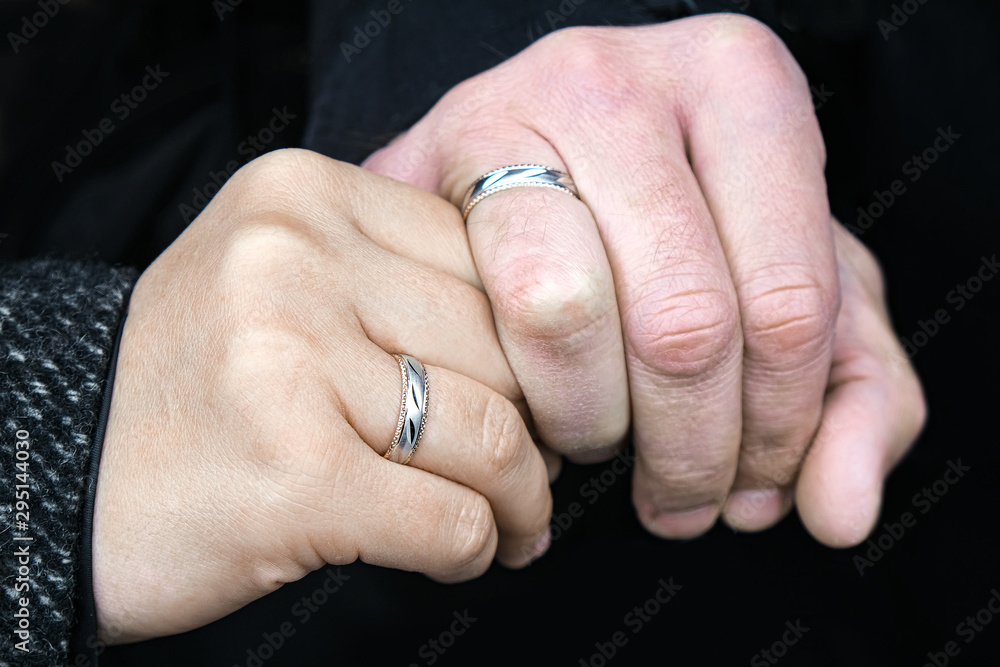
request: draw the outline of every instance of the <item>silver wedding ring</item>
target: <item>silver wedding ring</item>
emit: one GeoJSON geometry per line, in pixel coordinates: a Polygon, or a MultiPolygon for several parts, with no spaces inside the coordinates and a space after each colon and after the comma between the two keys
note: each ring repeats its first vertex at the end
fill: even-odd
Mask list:
{"type": "Polygon", "coordinates": [[[466,221],[472,209],[485,198],[497,192],[518,187],[543,187],[560,190],[579,199],[579,195],[572,179],[568,174],[539,165],[519,164],[491,171],[476,180],[467,191],[461,206],[463,217],[466,221]]]}
{"type": "Polygon", "coordinates": [[[416,451],[423,433],[426,417],[426,406],[428,391],[428,378],[425,369],[417,359],[405,354],[393,354],[400,368],[402,388],[400,413],[395,434],[384,456],[388,460],[405,465],[409,463],[416,451]]]}

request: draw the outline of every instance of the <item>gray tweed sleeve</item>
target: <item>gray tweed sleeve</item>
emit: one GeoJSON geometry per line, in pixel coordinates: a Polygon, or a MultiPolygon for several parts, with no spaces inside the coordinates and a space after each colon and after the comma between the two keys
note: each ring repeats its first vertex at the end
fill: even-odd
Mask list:
{"type": "Polygon", "coordinates": [[[89,588],[89,572],[81,573],[81,561],[89,568],[89,554],[83,554],[82,539],[89,543],[90,528],[84,524],[84,504],[93,486],[87,482],[108,372],[119,324],[124,316],[128,295],[137,277],[136,269],[86,262],[40,259],[0,263],[0,549],[0,573],[3,589],[0,598],[0,665],[49,666],[67,664],[71,637],[80,617],[79,600],[92,594],[78,590],[82,584],[89,588]]]}

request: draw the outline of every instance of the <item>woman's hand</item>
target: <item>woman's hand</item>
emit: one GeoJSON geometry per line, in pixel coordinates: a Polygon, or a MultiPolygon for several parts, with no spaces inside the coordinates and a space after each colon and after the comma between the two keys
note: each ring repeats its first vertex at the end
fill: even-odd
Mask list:
{"type": "Polygon", "coordinates": [[[460,214],[451,205],[426,192],[304,150],[272,152],[241,169],[183,234],[144,272],[134,291],[122,342],[99,481],[95,521],[94,574],[99,623],[105,638],[119,643],[184,631],[212,621],[326,564],[364,562],[425,573],[440,581],[460,581],[480,575],[495,557],[510,568],[522,566],[547,548],[551,501],[545,466],[514,403],[524,403],[496,337],[490,306],[479,283],[460,214]],[[384,459],[399,418],[402,382],[394,352],[411,355],[423,363],[429,376],[426,428],[411,462],[405,466],[384,459]]]}

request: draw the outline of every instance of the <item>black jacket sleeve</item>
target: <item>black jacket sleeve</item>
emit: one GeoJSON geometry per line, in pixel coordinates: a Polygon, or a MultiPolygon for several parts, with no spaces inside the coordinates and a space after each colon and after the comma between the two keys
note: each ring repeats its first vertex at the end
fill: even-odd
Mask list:
{"type": "Polygon", "coordinates": [[[110,402],[109,377],[130,290],[138,275],[135,269],[88,262],[40,259],[0,263],[0,462],[0,507],[4,513],[0,532],[0,571],[2,575],[0,665],[31,666],[77,664],[70,655],[74,629],[85,629],[92,637],[79,637],[79,643],[96,645],[90,570],[90,532],[100,441],[110,402]]]}

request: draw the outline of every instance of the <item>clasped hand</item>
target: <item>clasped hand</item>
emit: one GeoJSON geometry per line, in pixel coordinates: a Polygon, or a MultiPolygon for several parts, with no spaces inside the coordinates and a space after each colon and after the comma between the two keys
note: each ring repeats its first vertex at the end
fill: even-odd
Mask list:
{"type": "Polygon", "coordinates": [[[145,271],[135,288],[125,329],[100,475],[95,523],[95,590],[101,627],[109,639],[126,641],[183,631],[212,621],[327,563],[365,562],[422,572],[443,582],[474,578],[496,558],[509,567],[521,567],[547,549],[555,452],[580,462],[607,460],[630,441],[636,447],[633,500],[642,525],[662,537],[692,537],[721,519],[738,530],[763,530],[796,506],[807,529],[828,545],[860,543],[877,518],[883,478],[912,442],[925,420],[921,388],[890,327],[877,263],[830,215],[823,172],[825,153],[805,78],[775,35],[752,20],[718,14],[649,27],[569,29],[552,34],[498,67],[455,87],[416,126],[357,168],[302,150],[276,151],[242,168],[182,235],[145,271]],[[419,448],[407,466],[384,459],[400,414],[401,379],[394,352],[419,358],[428,373],[427,417],[419,448]],[[468,186],[485,172],[522,162],[571,173],[581,198],[542,188],[517,188],[493,194],[474,207],[466,225],[457,208],[468,186]]]}

